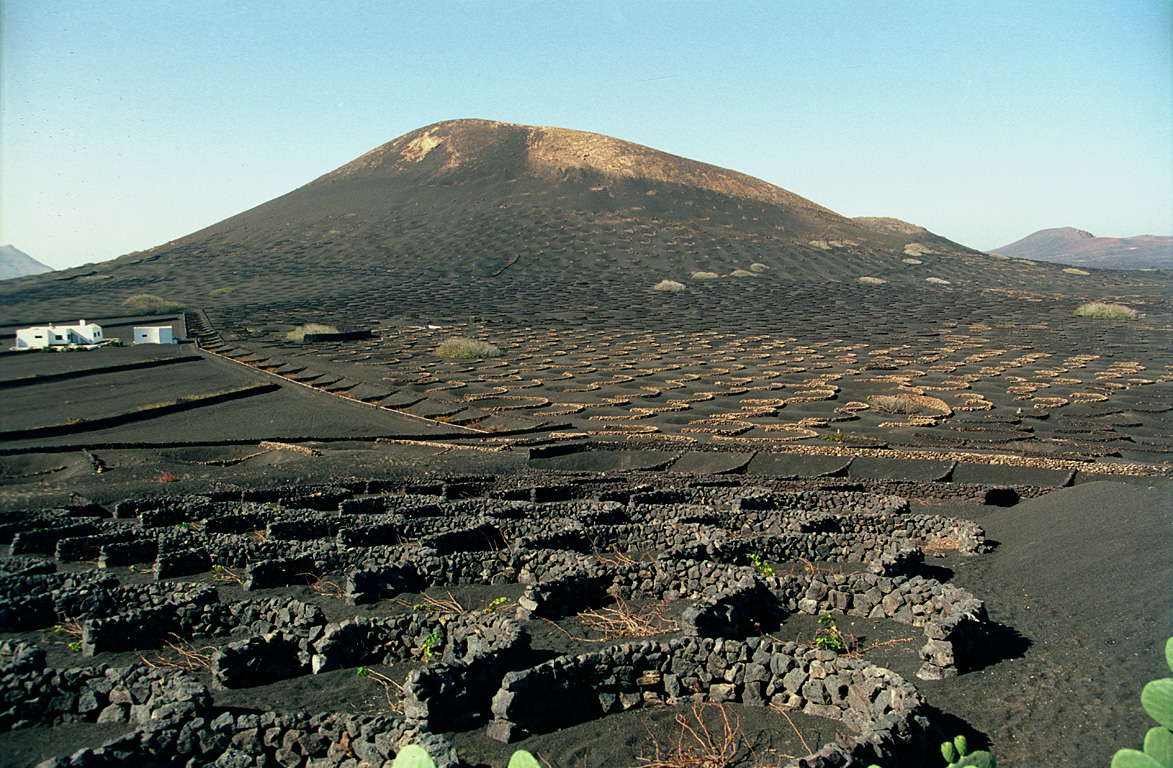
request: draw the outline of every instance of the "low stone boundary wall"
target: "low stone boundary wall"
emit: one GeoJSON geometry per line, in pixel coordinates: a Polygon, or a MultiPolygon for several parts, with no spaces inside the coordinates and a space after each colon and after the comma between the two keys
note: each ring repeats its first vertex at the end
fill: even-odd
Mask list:
{"type": "Polygon", "coordinates": [[[541,665],[507,674],[492,701],[493,720],[488,726],[489,737],[509,743],[531,734],[549,732],[600,717],[640,707],[696,701],[775,707],[842,721],[859,734],[848,744],[829,744],[796,765],[807,767],[901,761],[905,764],[926,764],[936,752],[940,737],[920,696],[912,686],[893,673],[860,660],[846,659],[829,652],[757,637],[744,641],[704,638],[691,638],[660,642],[654,641],[618,645],[596,653],[559,657],[541,665]]]}

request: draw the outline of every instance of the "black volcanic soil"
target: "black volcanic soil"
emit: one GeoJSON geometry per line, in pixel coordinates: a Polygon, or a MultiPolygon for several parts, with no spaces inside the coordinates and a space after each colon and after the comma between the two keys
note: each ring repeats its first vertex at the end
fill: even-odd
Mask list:
{"type": "MultiPolygon", "coordinates": [[[[917,642],[880,645],[868,655],[914,683],[948,728],[990,747],[1004,765],[1105,765],[1118,747],[1138,747],[1149,724],[1138,703],[1142,684],[1164,674],[1160,648],[1173,631],[1173,488],[1168,477],[1173,428],[1173,288],[1169,272],[1074,274],[1052,265],[995,258],[889,221],[879,232],[722,172],[708,188],[681,182],[705,170],[697,163],[638,179],[604,173],[610,145],[582,144],[603,159],[593,168],[574,160],[531,169],[526,136],[510,127],[500,135],[463,125],[436,154],[421,153],[424,128],[289,195],[174,243],[108,263],[0,284],[0,339],[26,323],[86,317],[126,335],[137,320],[120,316],[122,299],[146,291],[189,304],[173,321],[204,347],[106,349],[68,354],[0,353],[0,511],[52,508],[76,503],[375,480],[432,487],[445,479],[488,476],[523,487],[577,482],[655,487],[731,483],[812,489],[843,488],[910,497],[914,511],[976,520],[998,546],[982,556],[929,558],[932,575],[975,594],[1001,629],[990,642],[993,662],[945,681],[918,680],[917,642]],[[432,353],[440,342],[457,335],[497,344],[499,357],[445,361],[432,353]],[[366,339],[294,343],[284,334],[305,321],[372,332],[366,339]],[[1072,309],[1090,298],[1121,301],[1142,312],[1132,322],[1075,318],[1072,309]],[[912,398],[911,413],[892,413],[877,405],[890,397],[912,398]],[[200,400],[240,387],[256,388],[236,400],[200,400]],[[664,278],[685,284],[681,292],[651,290],[664,278]]],[[[681,734],[674,710],[646,708],[522,741],[556,765],[632,766],[681,734]]],[[[381,691],[346,670],[217,694],[221,706],[292,711],[382,711],[381,691]]],[[[110,739],[116,726],[71,725],[0,733],[0,764],[28,765],[110,739]]],[[[794,728],[769,710],[734,708],[761,764],[802,750],[794,728]]],[[[447,735],[469,760],[502,766],[509,751],[477,731],[447,735]]],[[[535,621],[525,628],[543,655],[596,646],[535,621]]],[[[901,640],[907,626],[844,619],[843,628],[872,643],[901,640]]],[[[292,587],[261,592],[313,601],[334,619],[358,614],[351,606],[292,587]]],[[[68,668],[79,661],[50,631],[21,634],[48,649],[50,663],[68,668]]],[[[796,716],[794,726],[814,745],[834,738],[835,723],[796,716]]],[[[454,589],[453,596],[479,609],[509,585],[454,589]]],[[[778,631],[809,642],[817,627],[795,615],[778,631]]],[[[150,577],[114,568],[124,584],[150,577]]],[[[98,660],[132,664],[134,653],[98,660]]],[[[377,669],[396,678],[407,668],[377,669]]]]}

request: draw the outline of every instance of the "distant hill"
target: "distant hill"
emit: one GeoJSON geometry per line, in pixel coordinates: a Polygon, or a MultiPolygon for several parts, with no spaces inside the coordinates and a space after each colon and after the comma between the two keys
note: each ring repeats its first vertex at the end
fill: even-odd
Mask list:
{"type": "Polygon", "coordinates": [[[1125,238],[1097,237],[1086,231],[1074,228],[1066,227],[1041,230],[1023,239],[990,251],[1010,257],[1101,268],[1128,269],[1173,269],[1173,236],[1161,236],[1145,235],[1125,238]]]}
{"type": "Polygon", "coordinates": [[[0,280],[4,280],[31,275],[40,274],[53,271],[51,267],[43,264],[11,245],[0,246],[0,280]]]}

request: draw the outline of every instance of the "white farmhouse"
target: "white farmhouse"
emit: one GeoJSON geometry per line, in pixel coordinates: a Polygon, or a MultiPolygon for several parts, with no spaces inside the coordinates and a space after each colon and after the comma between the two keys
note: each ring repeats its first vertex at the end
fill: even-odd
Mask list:
{"type": "Polygon", "coordinates": [[[178,340],[174,338],[172,326],[168,325],[158,326],[133,327],[133,343],[137,345],[140,344],[177,344],[178,340]]]}
{"type": "Polygon", "coordinates": [[[105,342],[101,326],[81,320],[75,325],[55,325],[51,323],[45,326],[17,329],[15,349],[27,349],[63,346],[100,344],[105,342]]]}

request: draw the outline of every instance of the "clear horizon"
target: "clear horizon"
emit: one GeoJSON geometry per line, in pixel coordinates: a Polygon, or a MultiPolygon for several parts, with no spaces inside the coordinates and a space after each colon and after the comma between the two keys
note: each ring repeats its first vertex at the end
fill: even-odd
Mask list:
{"type": "Polygon", "coordinates": [[[472,117],[597,132],[758,177],[848,216],[890,216],[911,222],[964,245],[988,251],[1048,228],[1073,227],[1110,237],[1173,234],[1173,103],[1168,2],[1076,2],[1047,6],[993,2],[970,5],[899,2],[856,6],[783,2],[361,2],[268,4],[248,2],[78,4],[64,0],[2,0],[0,11],[0,242],[58,269],[153,248],[280,196],[411,130],[445,119],[472,117]]]}

